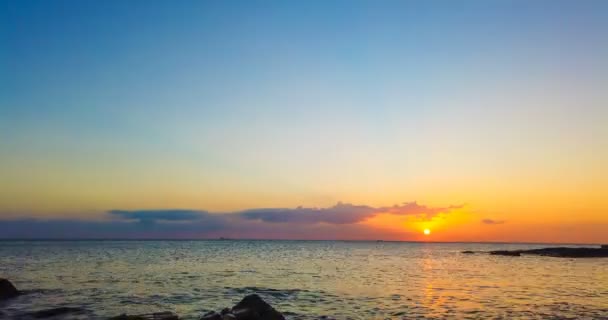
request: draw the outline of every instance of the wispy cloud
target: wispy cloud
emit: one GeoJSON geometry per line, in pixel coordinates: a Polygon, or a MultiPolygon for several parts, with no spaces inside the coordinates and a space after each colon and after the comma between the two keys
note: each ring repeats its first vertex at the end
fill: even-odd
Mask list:
{"type": "Polygon", "coordinates": [[[507,222],[505,220],[501,220],[487,219],[487,218],[480,221],[484,224],[493,225],[503,224],[507,222]]]}

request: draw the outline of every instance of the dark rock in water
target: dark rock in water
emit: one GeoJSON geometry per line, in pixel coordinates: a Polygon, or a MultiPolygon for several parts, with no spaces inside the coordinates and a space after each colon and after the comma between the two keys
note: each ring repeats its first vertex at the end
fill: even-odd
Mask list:
{"type": "Polygon", "coordinates": [[[222,320],[222,315],[221,315],[216,312],[212,311],[210,312],[205,314],[199,319],[202,320],[222,320]]]}
{"type": "Polygon", "coordinates": [[[239,303],[232,308],[232,313],[237,320],[285,320],[284,316],[267,303],[261,298],[256,294],[251,294],[242,299],[239,303]]]}
{"type": "Polygon", "coordinates": [[[0,278],[0,301],[3,300],[9,299],[17,296],[20,294],[18,290],[16,288],[9,280],[2,278],[0,278]]]}
{"type": "Polygon", "coordinates": [[[69,307],[58,307],[56,308],[46,309],[28,313],[23,317],[25,318],[44,319],[49,318],[53,318],[61,316],[74,315],[79,314],[83,314],[87,313],[87,310],[81,308],[69,307]]]}
{"type": "MultiPolygon", "coordinates": [[[[256,294],[251,294],[242,299],[241,301],[232,308],[224,308],[220,313],[214,312],[209,312],[203,315],[199,320],[285,320],[284,316],[267,303],[260,297],[256,294]]],[[[115,320],[123,320],[118,318],[115,320]]]]}
{"type": "Polygon", "coordinates": [[[232,311],[232,313],[224,315],[224,316],[223,320],[261,320],[263,319],[260,314],[256,311],[252,309],[245,308],[243,309],[236,309],[232,311]]]}
{"type": "Polygon", "coordinates": [[[546,248],[526,250],[521,251],[522,253],[527,254],[555,257],[578,258],[591,258],[608,257],[608,250],[604,248],[568,247],[553,247],[551,248],[546,248]]]}
{"type": "Polygon", "coordinates": [[[608,248],[603,246],[599,248],[575,247],[554,247],[534,249],[524,250],[515,250],[511,251],[507,250],[490,251],[489,253],[492,255],[515,256],[528,255],[536,255],[553,257],[576,258],[608,258],[608,248]]]}
{"type": "Polygon", "coordinates": [[[604,245],[601,245],[601,249],[608,249],[608,244],[604,245]]]}
{"type": "Polygon", "coordinates": [[[175,314],[171,312],[157,312],[159,313],[155,313],[136,315],[128,315],[124,314],[110,318],[109,320],[179,320],[179,317],[175,314]]]}
{"type": "Polygon", "coordinates": [[[519,251],[512,251],[502,250],[499,250],[495,251],[490,251],[490,254],[493,255],[512,256],[521,256],[521,252],[519,251]]]}
{"type": "Polygon", "coordinates": [[[476,252],[468,250],[466,251],[462,251],[463,254],[473,254],[476,252]]]}

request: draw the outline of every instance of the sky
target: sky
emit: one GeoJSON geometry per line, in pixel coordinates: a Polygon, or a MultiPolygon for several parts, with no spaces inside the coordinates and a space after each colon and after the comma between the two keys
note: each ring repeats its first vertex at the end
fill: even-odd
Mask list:
{"type": "Polygon", "coordinates": [[[583,243],[608,243],[608,15],[608,1],[511,1],[268,0],[262,1],[60,0],[54,1],[0,0],[0,238],[216,238],[331,239],[429,241],[495,241],[583,243]]]}

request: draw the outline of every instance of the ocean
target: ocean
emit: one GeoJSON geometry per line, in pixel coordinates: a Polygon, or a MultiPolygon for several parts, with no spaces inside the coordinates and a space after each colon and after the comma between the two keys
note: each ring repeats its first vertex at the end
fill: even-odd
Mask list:
{"type": "Polygon", "coordinates": [[[0,304],[1,316],[8,319],[16,318],[23,312],[63,306],[79,307],[87,310],[87,319],[102,319],[124,313],[133,314],[161,311],[173,311],[185,319],[197,319],[204,312],[232,306],[247,294],[257,293],[290,319],[317,319],[322,316],[345,319],[608,319],[608,259],[596,258],[575,259],[532,256],[509,257],[480,254],[461,254],[463,250],[498,250],[539,248],[547,245],[517,244],[434,243],[322,241],[205,240],[201,241],[0,241],[0,276],[8,279],[26,294],[0,304]]]}

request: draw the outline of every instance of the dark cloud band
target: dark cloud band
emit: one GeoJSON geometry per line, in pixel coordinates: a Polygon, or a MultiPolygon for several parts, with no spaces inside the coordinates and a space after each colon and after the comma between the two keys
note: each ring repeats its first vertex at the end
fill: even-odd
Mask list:
{"type": "Polygon", "coordinates": [[[325,208],[273,208],[253,209],[224,213],[212,213],[201,210],[160,209],[154,210],[111,210],[107,212],[108,221],[58,220],[40,220],[34,219],[0,220],[0,238],[207,238],[227,235],[238,238],[283,238],[292,236],[305,239],[323,238],[329,229],[334,235],[354,239],[360,236],[371,236],[375,230],[366,230],[360,223],[379,214],[409,215],[429,219],[436,215],[449,212],[459,206],[436,208],[419,205],[415,201],[389,207],[378,207],[341,203],[325,208]]]}

